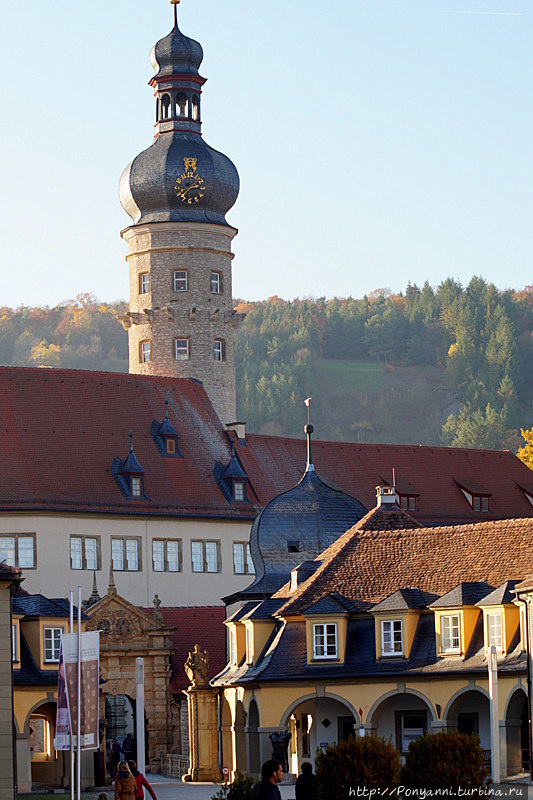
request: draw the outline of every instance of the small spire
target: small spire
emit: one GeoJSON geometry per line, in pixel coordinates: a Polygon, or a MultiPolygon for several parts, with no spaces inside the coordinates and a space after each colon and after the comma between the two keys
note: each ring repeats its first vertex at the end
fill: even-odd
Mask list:
{"type": "Polygon", "coordinates": [[[109,581],[108,590],[108,594],[117,594],[117,590],[114,579],[113,568],[113,559],[111,558],[110,566],[109,581]]]}
{"type": "Polygon", "coordinates": [[[178,23],[177,8],[181,0],[170,0],[170,3],[173,5],[174,9],[174,27],[178,27],[178,23]]]}
{"type": "Polygon", "coordinates": [[[131,431],[129,432],[130,444],[130,453],[133,453],[133,432],[131,431]]]}
{"type": "Polygon", "coordinates": [[[165,400],[165,420],[168,420],[168,400],[169,399],[165,400]]]}
{"type": "Polygon", "coordinates": [[[308,420],[307,425],[304,426],[304,431],[307,437],[307,460],[306,473],[313,472],[315,471],[312,458],[311,440],[311,436],[314,430],[313,426],[310,423],[310,403],[312,399],[311,397],[307,397],[304,402],[307,407],[308,416],[308,420]]]}
{"type": "Polygon", "coordinates": [[[93,582],[92,593],[87,602],[87,607],[90,607],[95,604],[101,600],[101,598],[98,592],[97,584],[96,569],[93,572],[93,582]]]}

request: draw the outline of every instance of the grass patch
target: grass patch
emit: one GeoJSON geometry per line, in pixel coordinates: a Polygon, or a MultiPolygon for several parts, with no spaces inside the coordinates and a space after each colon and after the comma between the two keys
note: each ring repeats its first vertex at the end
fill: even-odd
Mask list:
{"type": "Polygon", "coordinates": [[[331,392],[335,394],[357,389],[370,390],[380,389],[383,384],[383,365],[377,363],[336,359],[321,359],[320,366],[331,392]]]}

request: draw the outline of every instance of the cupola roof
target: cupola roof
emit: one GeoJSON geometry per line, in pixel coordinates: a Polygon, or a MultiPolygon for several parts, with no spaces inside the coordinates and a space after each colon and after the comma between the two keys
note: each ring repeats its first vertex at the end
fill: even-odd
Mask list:
{"type": "Polygon", "coordinates": [[[198,74],[203,58],[203,50],[199,42],[183,34],[179,27],[176,13],[174,26],[170,33],[155,44],[150,53],[150,61],[156,73],[154,77],[159,78],[177,74],[198,74]]]}

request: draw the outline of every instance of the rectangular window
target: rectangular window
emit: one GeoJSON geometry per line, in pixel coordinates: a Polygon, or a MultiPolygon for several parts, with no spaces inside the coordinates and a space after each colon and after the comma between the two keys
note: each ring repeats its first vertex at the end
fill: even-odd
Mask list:
{"type": "Polygon", "coordinates": [[[494,645],[499,652],[502,652],[503,646],[502,641],[502,623],[501,612],[496,613],[491,613],[487,614],[488,634],[488,642],[489,646],[494,645]]]}
{"type": "Polygon", "coordinates": [[[248,625],[246,629],[247,639],[247,663],[253,663],[253,629],[251,625],[248,625]]]}
{"type": "Polygon", "coordinates": [[[55,663],[59,662],[60,654],[60,638],[64,628],[58,627],[51,627],[49,628],[44,628],[44,661],[50,663],[55,663]]]}
{"type": "Polygon", "coordinates": [[[217,573],[221,571],[220,550],[220,541],[208,541],[198,540],[191,542],[191,549],[192,571],[197,573],[201,572],[208,573],[217,573]]]}
{"type": "Polygon", "coordinates": [[[175,292],[183,292],[188,290],[188,272],[185,270],[173,271],[173,288],[175,292]]]}
{"type": "Polygon", "coordinates": [[[153,560],[153,570],[156,572],[181,572],[182,566],[181,540],[175,540],[162,539],[158,540],[153,540],[152,544],[153,560]]]}
{"type": "Polygon", "coordinates": [[[236,574],[253,574],[254,572],[253,562],[251,558],[250,547],[248,543],[242,542],[233,542],[233,550],[234,572],[236,574]]]}
{"type": "Polygon", "coordinates": [[[12,624],[12,662],[18,662],[17,631],[17,625],[12,624]]]}
{"type": "Polygon", "coordinates": [[[460,640],[459,615],[441,616],[441,648],[442,652],[460,652],[460,640]]]}
{"type": "Polygon", "coordinates": [[[427,729],[427,717],[426,712],[408,711],[398,711],[395,713],[396,745],[401,753],[407,753],[410,743],[423,736],[427,729]]]}
{"type": "Polygon", "coordinates": [[[403,655],[403,641],[402,620],[385,620],[381,622],[382,645],[382,656],[393,655],[403,655]]]}
{"type": "Polygon", "coordinates": [[[142,479],[139,477],[131,476],[131,492],[132,496],[137,498],[142,496],[142,479]]]}
{"type": "Polygon", "coordinates": [[[233,481],[234,497],[235,502],[245,502],[245,487],[243,481],[233,481]]]}
{"type": "Polygon", "coordinates": [[[181,339],[175,339],[175,360],[189,360],[190,356],[189,345],[189,340],[185,338],[181,339]]]}
{"type": "Polygon", "coordinates": [[[111,538],[113,569],[115,571],[141,571],[142,567],[140,554],[141,548],[141,542],[140,538],[111,538]]]}
{"type": "Polygon", "coordinates": [[[412,511],[417,511],[417,496],[401,495],[400,498],[400,505],[403,510],[412,511]]]}
{"type": "Polygon", "coordinates": [[[140,363],[150,363],[151,359],[151,344],[150,340],[144,340],[139,343],[139,357],[140,363]]]}
{"type": "Polygon", "coordinates": [[[526,629],[526,608],[522,603],[520,606],[520,622],[521,644],[522,650],[526,651],[527,647],[526,636],[527,638],[526,629]]]}
{"type": "Polygon", "coordinates": [[[230,642],[230,661],[234,666],[237,662],[237,657],[236,636],[236,632],[232,629],[229,634],[230,642]]]}
{"type": "Polygon", "coordinates": [[[222,281],[222,273],[215,271],[211,271],[211,292],[217,294],[221,294],[223,290],[222,281]]]}
{"type": "Polygon", "coordinates": [[[225,359],[225,341],[217,338],[214,342],[213,352],[214,356],[214,360],[218,362],[223,362],[225,359]]]}
{"type": "Polygon", "coordinates": [[[139,294],[147,294],[150,290],[150,276],[149,272],[143,272],[139,274],[139,294]]]}
{"type": "Polygon", "coordinates": [[[100,537],[78,536],[70,536],[70,548],[71,570],[101,570],[100,537]]]}
{"type": "Polygon", "coordinates": [[[166,438],[166,449],[168,454],[175,455],[176,453],[176,443],[175,439],[170,438],[166,438]]]}
{"type": "Polygon", "coordinates": [[[329,623],[327,624],[313,624],[314,659],[333,658],[337,658],[337,627],[336,623],[329,623]]]}
{"type": "Polygon", "coordinates": [[[36,566],[36,549],[35,534],[10,534],[0,536],[0,562],[5,562],[8,566],[17,568],[34,569],[36,566]]]}

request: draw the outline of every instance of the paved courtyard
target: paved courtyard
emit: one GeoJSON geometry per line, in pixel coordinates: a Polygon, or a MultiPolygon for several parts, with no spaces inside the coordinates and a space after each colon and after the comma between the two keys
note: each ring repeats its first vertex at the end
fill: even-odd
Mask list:
{"type": "MultiPolygon", "coordinates": [[[[209,800],[219,789],[218,785],[209,783],[193,784],[185,784],[174,779],[166,778],[160,775],[152,775],[148,774],[147,777],[153,787],[158,799],[159,800],[209,800]]],[[[294,786],[279,786],[283,800],[291,800],[295,797],[294,786]]],[[[145,796],[150,800],[149,794],[145,792],[145,796]]]]}

